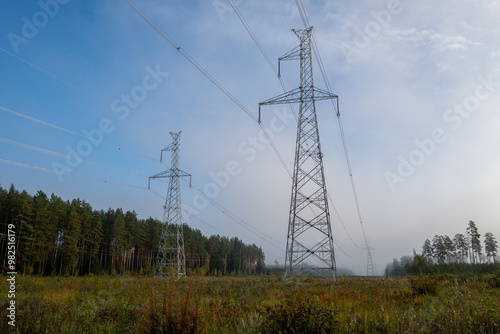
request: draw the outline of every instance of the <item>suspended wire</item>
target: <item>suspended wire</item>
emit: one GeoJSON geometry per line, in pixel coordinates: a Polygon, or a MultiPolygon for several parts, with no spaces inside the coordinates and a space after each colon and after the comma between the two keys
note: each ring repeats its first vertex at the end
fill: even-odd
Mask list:
{"type": "MultiPolygon", "coordinates": [[[[84,135],[55,125],[26,115],[1,106],[0,107],[0,111],[3,111],[24,119],[43,125],[53,128],[60,131],[65,132],[91,141],[93,140],[84,135]]],[[[134,152],[112,144],[106,143],[108,142],[101,141],[100,144],[128,153],[134,155],[138,156],[142,158],[154,161],[158,161],[157,159],[134,152]]]]}
{"type": "MultiPolygon", "coordinates": [[[[195,215],[184,209],[182,210],[189,215],[189,216],[194,218],[200,222],[210,227],[219,232],[223,235],[229,238],[232,238],[224,232],[220,230],[216,227],[208,223],[195,215]]],[[[277,257],[281,257],[274,254],[268,252],[264,252],[272,256],[277,257]]]]}
{"type": "Polygon", "coordinates": [[[23,62],[39,71],[40,71],[61,82],[73,88],[78,90],[91,97],[102,102],[104,102],[103,100],[96,96],[77,86],[53,74],[43,69],[38,66],[33,64],[22,58],[16,55],[9,52],[2,48],[0,48],[0,52],[1,51],[23,62]]]}
{"type": "MultiPolygon", "coordinates": [[[[267,61],[271,68],[278,78],[282,87],[284,93],[287,91],[285,84],[278,71],[268,55],[267,54],[257,38],[239,10],[237,6],[235,6],[231,0],[228,0],[231,6],[243,25],[257,46],[264,57],[267,61]]],[[[289,104],[295,119],[297,123],[298,121],[297,115],[294,108],[292,104],[289,104]]]]}
{"type": "MultiPolygon", "coordinates": [[[[156,192],[145,187],[132,185],[119,182],[110,181],[66,172],[58,171],[36,166],[0,159],[0,163],[8,164],[19,167],[27,168],[53,174],[64,175],[112,184],[131,187],[139,189],[149,190],[158,197],[163,199],[163,196],[156,192]]],[[[207,196],[198,189],[194,187],[193,188],[207,199],[210,203],[224,214],[248,230],[256,235],[261,239],[267,242],[281,250],[279,247],[261,237],[263,236],[280,243],[279,241],[267,236],[262,232],[252,226],[228,210],[223,207],[212,199],[207,196]],[[249,229],[253,228],[256,232],[249,229]],[[258,235],[258,233],[262,234],[258,235]]],[[[65,158],[67,156],[47,150],[24,144],[6,139],[0,137],[0,141],[39,152],[65,158]]],[[[129,172],[98,164],[88,162],[88,163],[102,167],[111,169],[127,173],[129,172]]],[[[139,174],[135,174],[140,176],[147,177],[139,174]]],[[[210,227],[216,228],[207,223],[210,227]]],[[[79,159],[80,162],[85,160],[79,159]]]]}
{"type": "MultiPolygon", "coordinates": [[[[314,31],[312,34],[312,45],[313,51],[320,69],[322,76],[328,92],[332,91],[322,60],[316,41],[314,31]]],[[[302,0],[295,0],[304,25],[306,29],[311,27],[309,20],[307,16],[307,13],[303,4],[302,0]]],[[[333,104],[334,104],[334,100],[330,100],[333,104]]]]}
{"type": "MultiPolygon", "coordinates": [[[[200,218],[196,215],[192,213],[185,209],[181,209],[191,218],[193,218],[202,223],[206,225],[225,236],[229,238],[230,238],[230,236],[216,227],[208,223],[200,218]]],[[[156,192],[150,189],[150,191],[154,193],[157,196],[161,198],[163,198],[163,196],[162,196],[156,192]]],[[[276,255],[268,252],[264,252],[275,257],[281,257],[276,255]]]]}
{"type": "Polygon", "coordinates": [[[211,204],[225,215],[238,224],[264,241],[268,243],[281,250],[284,250],[275,244],[276,243],[280,244],[284,246],[285,244],[267,235],[250,224],[249,224],[218,203],[214,200],[206,195],[199,189],[191,185],[191,189],[192,189],[201,195],[211,204]],[[266,240],[268,239],[273,241],[266,240]]]}
{"type": "Polygon", "coordinates": [[[196,191],[203,195],[206,199],[210,201],[211,204],[225,215],[235,222],[255,235],[264,241],[268,243],[281,250],[284,250],[274,243],[278,243],[284,246],[283,242],[278,241],[273,238],[266,235],[266,234],[252,226],[223,207],[212,199],[211,199],[200,191],[198,190],[200,189],[192,188],[196,191]],[[272,240],[270,241],[264,238],[272,240]]]}
{"type": "Polygon", "coordinates": [[[49,173],[61,175],[71,176],[85,179],[111,184],[123,186],[139,189],[148,189],[144,187],[133,185],[112,181],[96,178],[75,174],[67,172],[58,171],[37,166],[30,165],[17,162],[10,161],[8,160],[0,159],[0,163],[2,163],[14,166],[26,168],[44,172],[49,173]]]}
{"type": "Polygon", "coordinates": [[[293,178],[292,173],[286,164],[282,156],[272,140],[272,139],[265,128],[262,124],[263,123],[259,123],[259,125],[261,128],[268,141],[271,145],[274,151],[281,162],[286,171],[290,178],[293,178]]]}
{"type": "Polygon", "coordinates": [[[25,144],[15,141],[7,139],[0,137],[0,142],[2,142],[27,149],[45,154],[46,154],[61,158],[66,159],[70,158],[72,161],[92,165],[98,167],[107,169],[126,174],[133,175],[146,178],[149,178],[149,176],[144,175],[119,169],[112,167],[89,161],[79,158],[73,157],[69,157],[66,155],[48,150],[25,144]]]}
{"type": "Polygon", "coordinates": [[[354,242],[343,221],[339,214],[339,213],[331,197],[329,192],[327,192],[328,200],[329,198],[330,203],[332,206],[337,217],[349,239],[355,247],[361,250],[362,250],[362,248],[358,246],[356,242],[354,242]]]}
{"type": "Polygon", "coordinates": [[[362,217],[356,188],[352,171],[352,169],[348,152],[342,123],[340,113],[338,113],[338,121],[339,127],[341,134],[343,146],[349,173],[354,198],[357,212],[359,220],[360,220],[361,228],[366,247],[369,248],[368,242],[365,234],[364,225],[362,217]]]}
{"type": "MultiPolygon", "coordinates": [[[[272,62],[262,46],[239,10],[237,6],[235,6],[231,0],[228,0],[229,3],[238,17],[245,28],[250,35],[253,40],[262,54],[269,64],[271,68],[278,77],[284,92],[288,91],[283,81],[276,68],[272,62]]],[[[347,235],[350,240],[357,248],[362,249],[354,241],[348,232],[340,216],[336,207],[331,198],[328,192],[328,197],[340,222],[344,229],[347,235]]],[[[290,107],[297,122],[298,122],[297,116],[294,109],[292,104],[289,104],[290,107]]],[[[346,255],[351,258],[353,258],[350,256],[337,245],[338,248],[346,255]]],[[[289,173],[290,177],[293,178],[291,174],[289,173]]],[[[280,4],[282,6],[281,1],[280,4]]]]}
{"type": "MultiPolygon", "coordinates": [[[[53,78],[69,86],[80,91],[93,98],[103,103],[106,103],[106,101],[69,82],[57,76],[30,62],[1,48],[0,50],[9,55],[44,73],[53,78]]],[[[15,112],[6,108],[0,107],[0,111],[1,110],[12,113],[12,114],[40,124],[46,125],[71,134],[87,139],[84,135],[68,130],[62,128],[36,119],[22,114],[18,112],[15,112]]],[[[138,153],[128,150],[122,148],[102,141],[102,144],[119,150],[151,160],[156,161],[156,159],[150,157],[144,156],[138,153]]]]}
{"type": "Polygon", "coordinates": [[[175,40],[171,37],[146,13],[132,0],[123,0],[140,16],[154,29],[170,44],[195,67],[208,79],[228,97],[250,117],[255,121],[258,121],[257,117],[255,116],[245,107],[223,86],[207,71],[198,63],[185,51],[181,47],[175,40]]]}
{"type": "Polygon", "coordinates": [[[288,168],[284,160],[271,138],[262,124],[258,122],[258,118],[255,116],[220,83],[204,68],[193,58],[171,37],[145,12],[132,0],[123,0],[156,31],[172,46],[197,69],[231,100],[254,121],[258,123],[280,161],[287,172],[291,176],[292,174],[288,168]]]}
{"type": "Polygon", "coordinates": [[[284,8],[282,0],[279,0],[279,4],[283,15],[286,23],[291,31],[292,28],[289,23],[287,17],[286,19],[285,10],[285,6],[284,8]]]}
{"type": "MultiPolygon", "coordinates": [[[[345,227],[339,215],[335,205],[334,205],[332,200],[331,199],[329,194],[327,192],[327,195],[329,199],[331,204],[332,204],[335,211],[339,220],[344,228],[345,230],[345,227]]],[[[333,240],[333,242],[336,248],[337,248],[348,257],[352,259],[354,259],[355,258],[351,256],[344,251],[339,245],[339,244],[334,241],[336,240],[333,240]]],[[[313,216],[318,216],[318,215],[312,206],[309,206],[310,211],[315,215],[313,216]]],[[[351,239],[349,233],[348,235],[349,237],[354,244],[357,248],[357,246],[352,239],[351,239]]],[[[347,229],[346,232],[347,234],[347,229]]]]}
{"type": "Polygon", "coordinates": [[[354,259],[358,258],[356,257],[351,256],[344,251],[340,246],[338,243],[334,242],[334,244],[337,250],[338,248],[343,254],[349,258],[354,260],[354,259]]]}
{"type": "Polygon", "coordinates": [[[277,69],[269,57],[256,37],[250,27],[246,21],[243,17],[239,10],[233,3],[231,0],[227,0],[240,20],[248,32],[259,49],[276,75],[277,77],[278,75],[278,71],[277,69]]]}
{"type": "Polygon", "coordinates": [[[166,197],[162,195],[150,188],[148,190],[155,195],[160,198],[164,200],[166,199],[166,197]]]}
{"type": "Polygon", "coordinates": [[[206,225],[210,227],[223,235],[227,237],[229,237],[227,234],[216,227],[208,223],[185,209],[181,210],[188,214],[188,216],[193,218],[206,225]]]}
{"type": "MultiPolygon", "coordinates": [[[[341,118],[339,104],[338,99],[336,106],[334,101],[332,99],[331,101],[337,116],[339,129],[341,134],[342,142],[348,170],[350,177],[350,181],[352,189],[357,212],[360,223],[363,236],[367,251],[369,247],[365,232],[358,198],[351,165],[344,132],[341,118]]],[[[313,32],[312,36],[313,40],[313,50],[317,61],[319,65],[322,76],[328,91],[331,92],[331,87],[325,70],[323,64],[317,45],[316,40],[313,32]]],[[[297,6],[304,25],[306,29],[310,27],[310,24],[302,0],[295,0],[297,6]]]]}
{"type": "MultiPolygon", "coordinates": [[[[136,188],[136,189],[149,190],[145,187],[127,184],[119,182],[112,181],[96,178],[85,176],[71,173],[53,170],[37,166],[30,165],[12,161],[0,159],[0,163],[8,164],[9,165],[31,169],[48,173],[70,176],[96,181],[104,183],[136,188]]],[[[281,250],[282,249],[258,235],[254,232],[237,221],[237,217],[219,205],[221,211],[229,217],[251,232],[257,235],[261,239],[267,242],[281,250]]],[[[209,200],[211,201],[213,205],[217,207],[218,204],[214,205],[215,201],[212,200],[206,196],[196,188],[194,188],[209,200]]],[[[152,192],[156,195],[162,198],[164,197],[153,191],[152,192]]],[[[240,219],[243,223],[251,227],[251,226],[240,219]]],[[[206,224],[217,230],[219,230],[207,223],[206,224]]],[[[197,217],[193,215],[192,216],[201,221],[202,220],[197,217]]],[[[253,228],[257,231],[259,230],[253,228]]]]}
{"type": "MultiPolygon", "coordinates": [[[[45,168],[7,160],[3,159],[0,159],[0,163],[8,164],[13,166],[31,169],[47,173],[70,176],[104,183],[130,187],[137,189],[148,190],[150,191],[158,197],[163,199],[164,197],[158,193],[152,190],[142,186],[131,185],[129,184],[101,179],[72,173],[53,170],[45,168]]],[[[263,240],[269,243],[280,250],[282,249],[256,233],[261,233],[264,237],[266,235],[244,221],[205,195],[198,188],[193,188],[202,195],[224,214],[263,240]],[[256,232],[253,231],[249,228],[253,228],[256,232]]],[[[227,236],[226,234],[215,227],[203,221],[185,210],[183,210],[191,216],[220,232],[227,236]]],[[[8,143],[12,141],[0,138],[0,141],[8,143]]],[[[24,144],[18,143],[22,146],[30,146],[24,144]]],[[[46,151],[50,152],[41,148],[40,152],[46,151]]],[[[278,242],[274,239],[266,236],[268,238],[278,242]]],[[[59,153],[52,152],[57,155],[59,153]]]]}

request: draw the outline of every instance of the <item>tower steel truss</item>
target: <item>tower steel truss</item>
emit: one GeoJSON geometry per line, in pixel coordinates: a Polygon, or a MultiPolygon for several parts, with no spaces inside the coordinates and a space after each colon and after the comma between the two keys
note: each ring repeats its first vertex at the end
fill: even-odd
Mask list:
{"type": "Polygon", "coordinates": [[[368,245],[367,247],[367,276],[375,276],[375,272],[373,262],[372,252],[370,247],[368,245]]]}
{"type": "Polygon", "coordinates": [[[181,204],[180,183],[180,177],[185,177],[189,176],[191,181],[191,175],[179,169],[180,163],[180,138],[181,132],[175,133],[171,132],[174,141],[168,146],[161,150],[161,156],[160,161],[162,161],[162,156],[164,151],[172,151],[171,168],[165,171],[150,177],[148,180],[160,178],[169,178],[169,182],[164,211],[161,233],[156,261],[155,272],[156,275],[171,275],[182,276],[186,274],[184,245],[181,204]]]}
{"type": "Polygon", "coordinates": [[[279,63],[284,60],[300,60],[300,87],[275,97],[259,103],[259,123],[261,115],[260,110],[262,105],[300,103],[291,199],[285,263],[285,278],[289,278],[307,273],[316,274],[335,279],[336,273],[336,266],[327,195],[319,133],[315,106],[315,102],[321,100],[336,99],[338,104],[338,96],[324,90],[314,87],[313,82],[311,43],[312,27],[305,29],[292,29],[300,41],[300,45],[279,58],[279,63]]]}

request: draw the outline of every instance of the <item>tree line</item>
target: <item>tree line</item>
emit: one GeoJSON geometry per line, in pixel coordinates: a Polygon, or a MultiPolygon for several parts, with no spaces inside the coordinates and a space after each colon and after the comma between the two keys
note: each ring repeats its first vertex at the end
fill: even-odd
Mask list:
{"type": "MultiPolygon", "coordinates": [[[[0,256],[2,260],[2,271],[7,271],[7,259],[8,227],[14,225],[16,252],[16,271],[28,275],[56,275],[123,274],[128,273],[150,275],[154,274],[155,262],[163,222],[155,218],[139,219],[134,211],[124,211],[120,208],[104,210],[95,210],[84,200],[76,199],[65,201],[53,194],[48,196],[40,190],[34,195],[16,190],[13,184],[8,191],[0,186],[0,256]]],[[[222,275],[259,274],[265,271],[265,257],[262,249],[254,244],[248,245],[236,237],[229,238],[224,236],[214,235],[206,237],[198,229],[194,229],[185,224],[183,226],[187,273],[199,275],[222,275]]]]}
{"type": "Polygon", "coordinates": [[[435,235],[432,241],[426,239],[422,248],[422,255],[427,261],[435,263],[450,263],[455,262],[476,264],[479,263],[491,263],[496,261],[498,244],[493,234],[489,232],[484,235],[484,249],[485,253],[483,253],[483,248],[481,242],[481,236],[474,221],[469,221],[465,234],[456,234],[452,239],[446,235],[443,236],[435,235]]]}
{"type": "Polygon", "coordinates": [[[423,245],[421,255],[414,252],[414,256],[403,256],[400,260],[394,259],[392,264],[387,264],[386,273],[389,275],[398,275],[428,273],[460,273],[467,272],[482,273],[500,271],[500,265],[497,260],[498,247],[498,243],[494,235],[490,232],[484,233],[484,249],[481,240],[481,236],[475,222],[470,220],[464,233],[458,233],[452,238],[446,235],[435,235],[432,240],[426,239],[423,245]]]}

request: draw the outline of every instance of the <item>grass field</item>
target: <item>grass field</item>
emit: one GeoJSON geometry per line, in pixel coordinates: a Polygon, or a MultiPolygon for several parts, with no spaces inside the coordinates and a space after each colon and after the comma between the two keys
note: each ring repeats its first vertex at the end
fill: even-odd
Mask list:
{"type": "MultiPolygon", "coordinates": [[[[7,333],[280,333],[500,333],[500,276],[489,275],[478,278],[460,278],[456,276],[443,276],[404,278],[368,278],[352,277],[340,278],[334,283],[323,279],[305,278],[285,282],[277,277],[220,278],[210,277],[189,277],[181,279],[154,277],[27,277],[16,277],[16,328],[9,326],[5,315],[0,321],[0,332],[7,333]]],[[[0,296],[1,309],[6,310],[8,301],[6,292],[0,296]]]]}

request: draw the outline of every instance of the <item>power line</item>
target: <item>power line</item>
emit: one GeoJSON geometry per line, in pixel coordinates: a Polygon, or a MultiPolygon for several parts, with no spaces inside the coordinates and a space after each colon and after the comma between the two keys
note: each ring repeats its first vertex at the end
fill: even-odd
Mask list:
{"type": "Polygon", "coordinates": [[[327,193],[328,198],[332,206],[337,217],[343,228],[349,239],[356,248],[361,249],[363,249],[357,245],[354,241],[346,228],[346,227],[341,217],[340,216],[336,206],[333,201],[330,195],[330,193],[327,193]]]}
{"type": "MultiPolygon", "coordinates": [[[[75,177],[110,184],[135,188],[150,191],[160,198],[164,197],[152,190],[142,186],[138,186],[112,181],[92,177],[71,173],[53,170],[37,166],[1,159],[0,158],[0,163],[2,163],[18,167],[26,168],[47,173],[63,175],[75,177]]],[[[244,221],[205,195],[199,189],[192,187],[198,192],[204,196],[207,200],[224,214],[260,238],[281,250],[278,246],[258,235],[260,232],[264,237],[265,234],[244,221]],[[256,232],[252,231],[249,227],[253,228],[256,232]]],[[[190,215],[202,222],[227,236],[227,235],[213,226],[203,221],[199,218],[193,215],[190,215]]],[[[10,140],[5,140],[0,137],[0,141],[8,142],[10,140]]],[[[279,242],[270,237],[266,237],[273,240],[279,243],[279,242]]]]}
{"type": "Polygon", "coordinates": [[[272,69],[278,77],[278,72],[276,68],[258,40],[254,34],[250,27],[246,21],[243,17],[239,10],[233,3],[231,0],[227,0],[240,20],[244,26],[263,55],[272,69]]]}
{"type": "Polygon", "coordinates": [[[258,123],[280,161],[287,172],[290,176],[292,175],[284,160],[267,131],[257,118],[219,82],[204,68],[192,57],[170,36],[146,13],[132,0],[124,0],[127,4],[173,47],[209,80],[253,120],[258,123]]]}
{"type": "Polygon", "coordinates": [[[292,28],[289,23],[287,17],[286,19],[285,10],[285,6],[284,8],[282,0],[279,0],[279,4],[283,15],[286,23],[290,31],[291,29],[292,31],[292,28]]]}
{"type": "Polygon", "coordinates": [[[41,148],[25,144],[15,141],[7,139],[0,137],[0,142],[2,142],[27,149],[45,154],[50,155],[61,158],[66,159],[70,158],[73,162],[84,163],[98,167],[107,169],[126,174],[133,175],[141,177],[148,178],[148,176],[127,171],[108,166],[78,158],[74,157],[70,157],[66,155],[48,150],[41,148]]]}
{"type": "Polygon", "coordinates": [[[191,185],[191,189],[192,189],[201,195],[211,204],[225,215],[247,230],[268,243],[281,250],[281,248],[274,243],[277,243],[283,245],[283,243],[267,235],[250,224],[249,224],[218,203],[214,200],[206,195],[199,189],[191,185]],[[268,239],[273,241],[266,240],[268,239]]]}
{"type": "Polygon", "coordinates": [[[138,189],[146,189],[145,187],[132,185],[119,182],[112,181],[96,178],[75,174],[67,172],[57,171],[37,166],[30,165],[22,163],[10,161],[8,160],[0,159],[0,163],[2,163],[14,166],[26,168],[44,172],[49,173],[63,175],[76,177],[96,181],[111,184],[123,186],[130,187],[138,189]]]}
{"type": "Polygon", "coordinates": [[[197,62],[171,37],[146,13],[132,0],[123,0],[140,16],[154,29],[170,44],[184,57],[204,75],[208,79],[239,107],[241,109],[250,117],[255,121],[258,119],[245,107],[223,86],[206,70],[197,62]]]}
{"type": "MultiPolygon", "coordinates": [[[[235,6],[231,0],[228,0],[229,3],[245,28],[272,69],[279,79],[284,92],[288,92],[282,78],[279,72],[276,68],[253,32],[251,28],[239,10],[237,6],[235,6]]],[[[331,198],[328,192],[328,198],[333,207],[336,214],[349,239],[358,249],[362,249],[356,244],[347,230],[332,199],[331,198]]],[[[292,104],[289,104],[294,116],[296,121],[298,122],[297,116],[294,109],[292,104]]],[[[351,258],[346,252],[341,249],[342,252],[347,256],[351,258]]],[[[322,73],[324,73],[324,68],[325,67],[321,66],[322,73]]],[[[290,177],[293,176],[289,173],[290,177]]],[[[282,6],[281,1],[280,4],[282,6]]],[[[319,51],[317,54],[319,55],[319,51]]],[[[336,246],[340,249],[340,247],[336,246]]],[[[326,77],[326,75],[323,76],[326,77]]]]}
{"type": "Polygon", "coordinates": [[[0,52],[1,51],[23,62],[39,71],[40,71],[61,82],[73,88],[78,90],[91,97],[102,102],[104,102],[103,100],[98,97],[75,85],[55,75],[24,59],[16,55],[9,52],[2,48],[0,48],[0,52]]]}
{"type": "Polygon", "coordinates": [[[202,223],[210,227],[223,235],[227,237],[229,237],[230,236],[216,227],[206,222],[200,218],[193,214],[187,210],[183,209],[184,212],[188,214],[188,217],[192,217],[202,223]]]}
{"type": "MultiPolygon", "coordinates": [[[[284,92],[288,91],[287,90],[279,72],[274,65],[267,54],[255,35],[247,22],[239,10],[237,6],[235,6],[231,0],[228,0],[229,3],[245,28],[264,57],[270,66],[273,71],[278,77],[284,92]]],[[[337,209],[332,200],[328,192],[328,198],[333,207],[336,214],[347,235],[350,240],[357,248],[361,249],[354,241],[347,230],[339,214],[337,209]]],[[[298,120],[294,109],[292,104],[288,104],[292,110],[292,111],[297,122],[298,120]]],[[[347,253],[342,250],[344,254],[351,258],[347,253]]],[[[325,69],[321,66],[323,74],[325,69]]]]}
{"type": "MultiPolygon", "coordinates": [[[[33,122],[39,124],[44,125],[63,132],[83,138],[90,141],[93,141],[93,139],[87,137],[87,136],[61,127],[41,120],[34,118],[13,110],[0,106],[0,111],[4,111],[13,115],[33,122]]],[[[138,156],[142,158],[147,159],[154,161],[157,161],[157,159],[150,157],[122,148],[122,147],[107,143],[108,142],[101,141],[100,144],[128,153],[134,155],[138,156]]]]}
{"type": "MultiPolygon", "coordinates": [[[[2,163],[14,166],[31,169],[47,173],[70,176],[95,181],[140,189],[149,190],[161,199],[163,196],[152,190],[145,187],[132,185],[119,182],[111,181],[87,176],[66,172],[58,171],[37,166],[1,159],[0,158],[0,163],[2,163]]],[[[194,190],[198,192],[207,199],[210,203],[224,214],[260,238],[281,250],[279,247],[263,238],[263,236],[273,240],[276,242],[281,243],[278,241],[265,235],[265,234],[249,224],[207,196],[197,188],[193,187],[194,190]],[[252,231],[250,228],[254,229],[256,232],[252,231]],[[259,232],[262,235],[258,235],[259,232]]],[[[0,137],[0,141],[41,152],[57,156],[64,156],[58,153],[38,148],[6,139],[0,137]]],[[[115,168],[89,162],[90,163],[102,167],[114,169],[115,168]]],[[[119,171],[127,173],[126,171],[118,170],[119,171]]]]}
{"type": "MultiPolygon", "coordinates": [[[[274,65],[267,54],[259,41],[248,24],[239,10],[237,6],[235,6],[231,0],[228,0],[234,11],[249,34],[270,66],[271,68],[278,78],[282,87],[283,91],[286,93],[287,89],[281,76],[279,72],[274,65]]],[[[292,104],[289,104],[295,119],[297,123],[298,121],[297,116],[292,104]]]]}
{"type": "MultiPolygon", "coordinates": [[[[194,215],[188,211],[183,209],[183,211],[187,213],[189,216],[194,218],[204,224],[210,227],[219,232],[223,235],[229,238],[231,237],[225,233],[214,226],[210,224],[198,217],[194,215]]],[[[268,254],[273,256],[277,258],[282,257],[277,255],[272,253],[266,252],[268,254]]]]}
{"type": "MultiPolygon", "coordinates": [[[[357,212],[364,240],[368,254],[368,262],[367,267],[370,268],[373,272],[373,265],[371,255],[371,250],[367,240],[362,217],[358,198],[348,151],[342,123],[338,99],[336,106],[333,100],[332,101],[333,107],[337,114],[338,124],[341,135],[344,152],[350,178],[350,181],[352,189],[357,212]]],[[[331,87],[318,49],[316,40],[313,33],[312,39],[313,39],[312,47],[317,61],[319,65],[322,76],[328,91],[331,92],[331,87]]],[[[310,26],[309,20],[304,6],[302,0],[295,0],[297,6],[305,28],[311,27],[310,26]]],[[[370,269],[367,270],[370,272],[370,269]]]]}

